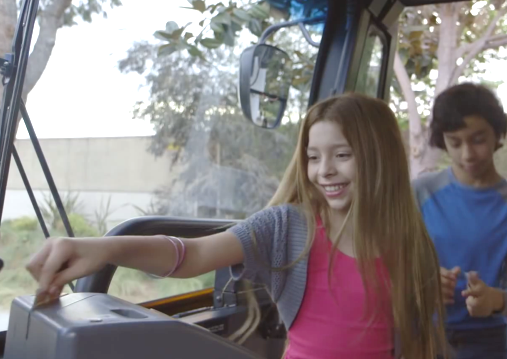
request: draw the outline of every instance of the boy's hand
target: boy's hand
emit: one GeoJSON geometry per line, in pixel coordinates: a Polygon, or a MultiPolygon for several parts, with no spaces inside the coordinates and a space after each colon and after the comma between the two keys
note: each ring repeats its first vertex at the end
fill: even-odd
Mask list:
{"type": "Polygon", "coordinates": [[[466,299],[466,303],[469,314],[473,317],[487,317],[493,314],[493,312],[502,310],[504,306],[504,299],[503,292],[498,289],[490,287],[480,279],[477,272],[467,272],[468,282],[468,288],[461,293],[466,299]]]}
{"type": "Polygon", "coordinates": [[[457,281],[457,277],[461,271],[460,267],[454,267],[453,269],[449,270],[440,266],[441,281],[444,304],[448,305],[450,304],[454,304],[454,297],[455,289],[457,281]]]}

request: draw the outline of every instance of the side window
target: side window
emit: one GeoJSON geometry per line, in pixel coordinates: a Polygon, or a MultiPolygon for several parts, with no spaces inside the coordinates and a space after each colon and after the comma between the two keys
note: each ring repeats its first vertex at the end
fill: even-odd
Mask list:
{"type": "Polygon", "coordinates": [[[381,73],[384,50],[384,45],[378,31],[373,24],[372,26],[371,24],[368,36],[365,43],[365,50],[362,57],[358,76],[355,87],[356,91],[372,97],[377,97],[381,73]]]}

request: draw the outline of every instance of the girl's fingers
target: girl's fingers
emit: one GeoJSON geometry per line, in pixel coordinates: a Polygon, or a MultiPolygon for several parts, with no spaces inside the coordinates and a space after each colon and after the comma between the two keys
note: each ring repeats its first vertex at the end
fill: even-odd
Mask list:
{"type": "Polygon", "coordinates": [[[27,263],[26,268],[33,278],[38,281],[40,279],[40,275],[43,267],[51,251],[52,247],[52,243],[49,238],[40,251],[33,255],[29,262],[27,263]]]}

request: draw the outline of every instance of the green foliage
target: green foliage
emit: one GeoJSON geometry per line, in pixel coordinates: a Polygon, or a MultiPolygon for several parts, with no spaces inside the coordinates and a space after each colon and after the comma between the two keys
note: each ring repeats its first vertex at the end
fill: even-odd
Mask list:
{"type": "MultiPolygon", "coordinates": [[[[456,13],[460,46],[465,46],[478,40],[484,33],[505,1],[497,0],[483,1],[475,0],[448,5],[431,5],[407,8],[400,17],[399,26],[398,51],[408,73],[414,82],[418,106],[423,122],[429,115],[429,108],[434,90],[436,76],[431,77],[430,72],[437,69],[441,16],[442,12],[451,10],[456,13]]],[[[188,1],[191,5],[189,8],[202,14],[202,20],[180,27],[173,21],[168,22],[172,35],[170,39],[166,36],[159,37],[165,43],[160,46],[160,55],[166,55],[185,49],[192,48],[191,55],[206,58],[202,51],[203,47],[214,51],[224,47],[236,46],[234,39],[238,39],[245,30],[258,37],[266,27],[277,21],[289,18],[289,13],[272,5],[276,1],[250,1],[222,3],[207,5],[205,1],[188,1]],[[185,30],[188,28],[195,28],[196,22],[201,29],[197,36],[185,30]]],[[[294,61],[293,87],[303,87],[302,91],[309,87],[316,57],[306,57],[304,51],[293,50],[288,46],[289,53],[294,61]]],[[[396,111],[402,128],[406,128],[408,124],[408,113],[396,78],[392,85],[392,108],[396,111]]],[[[485,66],[480,66],[497,57],[497,51],[486,51],[481,53],[467,65],[464,75],[468,77],[484,73],[485,66]]],[[[492,36],[501,36],[507,30],[506,19],[502,18],[492,36]]]]}
{"type": "MultiPolygon", "coordinates": [[[[299,121],[306,111],[310,81],[299,83],[290,96],[289,112],[293,121],[284,123],[278,131],[266,131],[253,126],[245,120],[239,108],[236,85],[239,63],[237,50],[224,47],[217,49],[203,49],[207,61],[183,52],[175,52],[170,56],[156,56],[156,46],[145,43],[136,43],[119,65],[121,71],[145,74],[150,96],[148,101],[138,103],[134,110],[135,117],[151,121],[156,132],[149,150],[156,156],[172,154],[182,170],[178,175],[178,183],[183,183],[185,188],[176,188],[176,183],[169,184],[157,192],[157,200],[150,212],[177,215],[195,215],[194,201],[206,202],[205,207],[223,206],[225,212],[202,210],[204,216],[215,216],[230,215],[237,218],[262,208],[273,194],[294,150],[299,121]]],[[[281,32],[273,39],[280,46],[299,51],[301,57],[309,64],[316,55],[316,49],[308,45],[297,28],[281,32]]],[[[300,69],[302,74],[309,67],[305,64],[300,69]]],[[[310,79],[313,73],[309,72],[304,74],[310,79]]]]}
{"type": "Polygon", "coordinates": [[[107,201],[105,205],[103,204],[102,197],[101,199],[99,208],[94,211],[95,222],[98,232],[100,235],[104,235],[108,230],[107,221],[109,217],[112,212],[110,208],[111,200],[111,196],[109,196],[107,201]]]}
{"type": "Polygon", "coordinates": [[[160,47],[159,54],[167,55],[180,50],[187,50],[191,56],[197,56],[204,59],[204,55],[199,47],[203,47],[209,49],[215,49],[223,45],[232,47],[235,46],[235,40],[239,33],[244,28],[248,28],[250,32],[258,36],[270,25],[269,19],[273,14],[279,16],[279,13],[270,6],[268,2],[264,1],[253,3],[249,3],[240,8],[236,2],[230,2],[226,6],[222,2],[206,6],[205,1],[189,1],[192,6],[188,8],[199,12],[205,16],[198,24],[203,28],[197,36],[185,29],[191,24],[180,27],[176,22],[172,21],[167,22],[165,30],[156,31],[155,36],[161,40],[169,42],[160,47]]]}
{"type": "MultiPolygon", "coordinates": [[[[49,228],[59,228],[61,221],[60,214],[57,207],[52,195],[49,193],[44,195],[43,202],[39,204],[43,217],[45,221],[49,228]]],[[[72,213],[81,213],[83,207],[83,203],[79,199],[79,195],[80,194],[76,193],[69,192],[61,196],[61,200],[66,213],[68,216],[72,213]]]]}
{"type": "MultiPolygon", "coordinates": [[[[220,197],[218,179],[227,174],[225,168],[256,174],[252,178],[264,178],[261,182],[251,179],[241,179],[255,188],[272,188],[280,177],[292,153],[298,121],[305,112],[317,53],[303,38],[298,28],[284,29],[269,38],[269,42],[286,51],[294,62],[292,73],[292,91],[289,99],[287,112],[293,122],[284,122],[275,141],[272,131],[259,131],[243,120],[236,97],[236,86],[238,55],[248,44],[253,35],[258,37],[267,26],[290,17],[288,12],[272,6],[275,1],[248,1],[210,4],[204,1],[190,1],[189,9],[197,14],[195,20],[182,26],[170,20],[164,29],[154,35],[162,42],[155,47],[146,43],[136,44],[119,64],[122,71],[146,74],[146,84],[150,91],[150,100],[135,107],[135,117],[150,120],[157,133],[150,149],[157,157],[169,152],[175,155],[176,162],[183,153],[185,165],[179,180],[185,183],[183,191],[200,193],[204,197],[220,197]],[[221,175],[217,166],[224,168],[221,175]]],[[[458,10],[460,44],[466,46],[482,35],[498,10],[493,10],[494,0],[481,8],[478,1],[449,5],[431,5],[406,9],[400,18],[398,51],[412,83],[417,109],[423,124],[430,115],[430,104],[435,91],[441,17],[444,11],[458,10]]],[[[391,107],[396,111],[402,130],[408,130],[407,104],[395,79],[392,85],[391,107]]],[[[371,58],[363,64],[359,85],[366,90],[372,86],[376,72],[373,64],[377,59],[376,43],[371,42],[371,58]]],[[[174,201],[174,186],[168,184],[168,188],[160,190],[156,211],[176,211],[181,205],[174,201]]],[[[249,210],[256,208],[272,190],[248,192],[250,199],[236,203],[249,210]]],[[[493,56],[485,51],[468,65],[467,71],[474,71],[493,56]]],[[[320,33],[312,27],[312,36],[318,40],[320,33]]],[[[235,187],[230,187],[228,192],[240,191],[235,187]]]]}
{"type": "MultiPolygon", "coordinates": [[[[94,228],[92,224],[82,215],[75,213],[70,213],[68,216],[70,224],[73,230],[76,237],[96,237],[100,235],[96,228],[94,228]]],[[[63,222],[60,221],[55,229],[61,233],[65,233],[63,222]]]]}
{"type": "Polygon", "coordinates": [[[101,15],[105,18],[107,18],[107,12],[105,9],[106,4],[111,8],[118,7],[122,5],[121,0],[87,0],[78,2],[77,5],[73,2],[66,10],[64,14],[64,26],[72,26],[77,25],[76,19],[80,19],[88,23],[92,22],[93,15],[97,14],[101,15]]]}
{"type": "MultiPolygon", "coordinates": [[[[399,24],[398,52],[410,78],[418,109],[423,126],[429,117],[437,79],[439,76],[444,78],[450,74],[437,74],[439,41],[441,40],[440,25],[445,12],[453,11],[459,25],[457,26],[458,50],[455,54],[456,58],[450,61],[460,61],[459,56],[463,58],[474,42],[481,38],[497,14],[504,1],[472,1],[441,5],[429,5],[405,9],[400,17],[399,24]]],[[[485,45],[482,51],[465,66],[463,76],[472,81],[483,82],[482,78],[489,62],[494,59],[498,59],[498,49],[499,45],[491,47],[485,45]]],[[[391,106],[396,113],[402,129],[408,129],[408,108],[396,78],[394,78],[391,89],[391,106]]],[[[498,23],[492,36],[501,36],[507,29],[504,16],[498,23]]],[[[489,83],[492,88],[498,87],[499,83],[489,83]]],[[[458,64],[450,70],[456,69],[458,64]]]]}
{"type": "MultiPolygon", "coordinates": [[[[16,296],[25,295],[33,295],[37,288],[36,282],[26,270],[25,266],[29,259],[44,244],[44,236],[38,227],[34,229],[29,225],[37,222],[35,218],[22,217],[18,219],[3,221],[0,227],[0,240],[1,256],[4,261],[5,265],[0,274],[0,312],[8,310],[12,301],[16,296]]],[[[214,272],[190,279],[173,279],[155,280],[141,272],[121,267],[114,276],[109,293],[127,300],[137,303],[206,288],[212,287],[214,282],[214,272]]],[[[84,219],[72,213],[70,219],[75,230],[80,235],[96,235],[96,230],[90,227],[84,219]]],[[[70,292],[70,287],[65,287],[64,292],[70,292]]]]}
{"type": "Polygon", "coordinates": [[[157,202],[152,199],[147,207],[144,209],[136,205],[131,206],[135,209],[139,216],[152,216],[163,215],[167,214],[167,210],[166,210],[158,205],[157,202]]]}
{"type": "MultiPolygon", "coordinates": [[[[248,1],[243,3],[231,2],[227,5],[221,2],[207,6],[205,1],[189,1],[192,6],[187,8],[197,11],[203,15],[202,20],[198,21],[198,25],[201,29],[197,36],[187,30],[193,23],[189,23],[181,27],[174,21],[167,22],[166,29],[155,32],[155,37],[163,42],[158,49],[158,56],[166,56],[177,52],[186,50],[191,57],[197,57],[205,61],[209,60],[206,50],[215,50],[223,48],[233,48],[238,46],[237,40],[245,31],[258,37],[271,25],[279,21],[289,19],[289,12],[285,9],[271,5],[269,1],[248,1]]],[[[277,46],[287,51],[293,61],[292,86],[304,92],[309,88],[317,55],[315,51],[306,51],[308,46],[296,41],[297,47],[289,37],[285,37],[285,43],[281,43],[272,37],[267,41],[276,42],[277,46]]],[[[320,32],[310,28],[310,33],[315,36],[320,32]]],[[[324,1],[319,7],[328,6],[324,1]]]]}
{"type": "Polygon", "coordinates": [[[38,228],[39,224],[37,219],[32,217],[24,216],[19,218],[7,221],[5,221],[9,223],[13,230],[20,231],[34,231],[38,228]]]}
{"type": "MultiPolygon", "coordinates": [[[[24,268],[31,255],[42,246],[44,237],[41,231],[37,226],[35,229],[28,228],[31,226],[19,226],[20,223],[30,223],[29,218],[24,218],[1,222],[0,231],[0,240],[1,256],[5,263],[5,266],[0,273],[0,310],[6,310],[15,296],[31,294],[35,293],[36,287],[36,283],[30,275],[24,268]]],[[[32,219],[32,223],[37,219],[32,219]]]]}

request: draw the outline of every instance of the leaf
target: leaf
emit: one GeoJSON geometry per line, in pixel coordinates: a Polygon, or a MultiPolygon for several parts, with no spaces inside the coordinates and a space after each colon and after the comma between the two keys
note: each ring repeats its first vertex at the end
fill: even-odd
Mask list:
{"type": "Polygon", "coordinates": [[[219,13],[222,13],[226,11],[230,11],[232,8],[232,6],[226,7],[221,3],[220,3],[218,4],[217,5],[217,9],[219,13]]]}
{"type": "Polygon", "coordinates": [[[246,11],[242,9],[237,8],[233,10],[233,15],[234,15],[245,22],[246,22],[250,21],[251,17],[250,16],[246,11]]]}
{"type": "Polygon", "coordinates": [[[208,9],[210,13],[210,14],[214,14],[214,13],[217,9],[218,5],[219,6],[224,4],[220,3],[218,4],[210,5],[208,9]]]}
{"type": "Polygon", "coordinates": [[[178,50],[178,47],[172,44],[166,44],[159,47],[157,53],[158,56],[166,56],[170,55],[178,50]]]}
{"type": "Polygon", "coordinates": [[[225,33],[224,39],[224,43],[225,45],[233,47],[235,44],[235,38],[234,33],[231,26],[229,26],[228,25],[227,30],[225,33]]]}
{"type": "Polygon", "coordinates": [[[204,33],[204,28],[199,34],[194,41],[196,42],[194,43],[197,43],[201,41],[203,37],[204,33]]]}
{"type": "Polygon", "coordinates": [[[411,31],[409,35],[409,39],[412,41],[418,39],[420,39],[423,34],[423,31],[411,31]]]}
{"type": "Polygon", "coordinates": [[[201,0],[189,0],[194,9],[202,13],[206,11],[206,8],[205,1],[201,0]]]}
{"type": "Polygon", "coordinates": [[[272,17],[277,20],[282,20],[287,19],[290,17],[290,13],[288,11],[284,11],[280,9],[274,8],[276,7],[271,7],[270,11],[269,12],[271,17],[272,17]]]}
{"type": "Polygon", "coordinates": [[[195,57],[196,56],[204,60],[205,60],[203,53],[199,50],[196,46],[188,44],[187,47],[188,52],[190,55],[195,57]]]}
{"type": "Polygon", "coordinates": [[[187,41],[195,36],[191,33],[187,32],[188,33],[185,33],[184,37],[185,41],[187,41]]]}
{"type": "Polygon", "coordinates": [[[205,20],[203,20],[198,23],[200,27],[201,25],[201,28],[204,24],[205,20]]]}
{"type": "Polygon", "coordinates": [[[248,29],[255,35],[259,37],[261,36],[262,32],[262,26],[261,22],[257,19],[256,20],[255,18],[251,20],[248,25],[248,29]]]}
{"type": "Polygon", "coordinates": [[[215,36],[214,37],[216,40],[222,43],[224,42],[225,36],[225,32],[220,32],[222,33],[214,33],[215,36]]]}
{"type": "Polygon", "coordinates": [[[210,49],[215,49],[221,46],[222,44],[223,43],[215,39],[209,38],[205,38],[207,39],[204,39],[200,42],[202,46],[203,46],[210,49]]]}
{"type": "Polygon", "coordinates": [[[179,27],[177,23],[173,21],[170,21],[166,23],[166,32],[170,34],[171,34],[175,31],[179,29],[179,27]]]}
{"type": "Polygon", "coordinates": [[[231,21],[232,21],[230,13],[224,12],[217,15],[211,19],[211,22],[214,23],[229,25],[231,25],[231,21]]]}
{"type": "Polygon", "coordinates": [[[269,17],[269,4],[267,4],[267,10],[265,4],[267,3],[262,3],[264,4],[257,4],[253,6],[248,10],[248,14],[260,20],[263,20],[269,17]]]}
{"type": "Polygon", "coordinates": [[[173,40],[172,35],[166,32],[162,31],[156,31],[154,34],[155,37],[161,40],[165,41],[169,41],[173,40]]]}
{"type": "Polygon", "coordinates": [[[218,23],[211,22],[210,26],[211,28],[215,33],[216,34],[223,33],[225,31],[223,25],[218,23]]]}
{"type": "Polygon", "coordinates": [[[233,21],[231,25],[232,30],[234,33],[240,31],[241,31],[242,27],[241,24],[240,24],[235,21],[234,20],[235,18],[233,17],[233,21]]]}
{"type": "Polygon", "coordinates": [[[182,34],[184,30],[183,26],[182,28],[181,28],[177,30],[172,33],[172,38],[175,40],[179,39],[182,34]]]}

